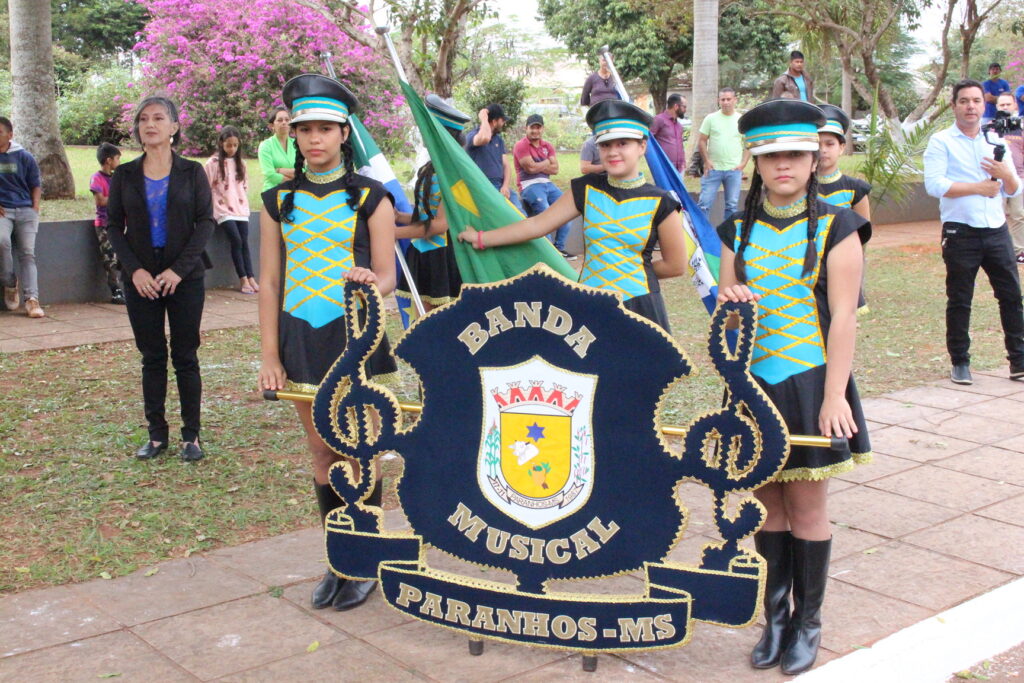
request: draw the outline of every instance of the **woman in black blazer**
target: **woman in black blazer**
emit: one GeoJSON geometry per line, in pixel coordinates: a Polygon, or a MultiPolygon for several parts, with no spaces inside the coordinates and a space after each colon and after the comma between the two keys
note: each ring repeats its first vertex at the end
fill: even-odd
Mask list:
{"type": "Polygon", "coordinates": [[[167,380],[167,342],[164,332],[165,316],[170,329],[170,353],[180,396],[183,446],[179,457],[186,462],[203,458],[199,440],[200,424],[201,380],[197,352],[200,342],[200,325],[205,297],[204,274],[210,263],[204,249],[215,225],[209,183],[201,165],[178,156],[172,149],[180,137],[177,107],[164,97],[148,97],[139,104],[134,118],[133,133],[144,149],[144,155],[119,167],[112,177],[108,204],[109,238],[122,266],[127,310],[137,346],[142,355],[142,380],[145,415],[148,423],[149,440],[135,452],[138,459],[153,459],[167,448],[169,435],[164,409],[167,380]]]}

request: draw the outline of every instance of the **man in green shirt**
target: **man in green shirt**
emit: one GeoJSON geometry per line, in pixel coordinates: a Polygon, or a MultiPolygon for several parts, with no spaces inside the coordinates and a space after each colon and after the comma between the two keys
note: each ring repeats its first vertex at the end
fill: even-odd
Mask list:
{"type": "Polygon", "coordinates": [[[296,159],[296,152],[293,140],[290,136],[290,112],[284,107],[279,106],[273,109],[268,116],[268,122],[274,134],[269,138],[261,142],[258,148],[258,159],[264,180],[261,192],[275,187],[286,180],[294,179],[294,167],[296,159]]]}
{"type": "Polygon", "coordinates": [[[716,198],[720,184],[724,188],[725,211],[724,217],[728,218],[736,211],[740,192],[743,170],[750,158],[750,152],[744,148],[742,135],[738,132],[738,122],[740,115],[736,110],[736,92],[731,88],[727,87],[720,90],[718,100],[721,109],[705,117],[699,130],[698,147],[704,163],[704,175],[701,180],[701,191],[698,204],[708,216],[716,198]]]}

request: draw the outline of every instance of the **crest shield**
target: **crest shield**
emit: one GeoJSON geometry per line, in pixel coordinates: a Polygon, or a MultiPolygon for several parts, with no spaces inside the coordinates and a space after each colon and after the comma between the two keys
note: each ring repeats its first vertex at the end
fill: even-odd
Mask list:
{"type": "Polygon", "coordinates": [[[572,514],[586,503],[593,485],[592,410],[597,377],[563,370],[534,355],[527,363],[506,367],[480,369],[485,404],[483,433],[478,461],[478,482],[485,498],[500,510],[522,524],[538,529],[572,514]]]}

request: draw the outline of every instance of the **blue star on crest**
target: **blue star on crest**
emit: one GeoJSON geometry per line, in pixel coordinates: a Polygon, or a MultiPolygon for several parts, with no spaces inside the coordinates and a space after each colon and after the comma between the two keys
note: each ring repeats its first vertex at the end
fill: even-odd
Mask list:
{"type": "Polygon", "coordinates": [[[539,426],[536,422],[532,425],[527,427],[528,433],[526,438],[532,439],[537,442],[544,437],[543,431],[544,427],[539,426]]]}

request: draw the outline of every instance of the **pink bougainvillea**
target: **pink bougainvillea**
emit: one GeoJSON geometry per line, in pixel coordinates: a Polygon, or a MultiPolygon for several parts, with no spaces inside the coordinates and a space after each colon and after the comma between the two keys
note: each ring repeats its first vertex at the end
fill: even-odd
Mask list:
{"type": "Polygon", "coordinates": [[[322,53],[331,51],[338,77],[356,93],[361,101],[360,115],[383,149],[396,149],[408,120],[403,100],[397,92],[389,60],[355,41],[313,9],[302,4],[277,0],[137,0],[149,10],[151,17],[134,49],[141,59],[145,82],[135,88],[141,92],[164,92],[180,106],[185,142],[183,152],[202,153],[213,151],[218,130],[227,123],[240,128],[248,139],[242,142],[251,154],[257,143],[270,134],[266,121],[267,110],[281,103],[281,88],[288,79],[303,72],[323,73],[322,53]]]}

